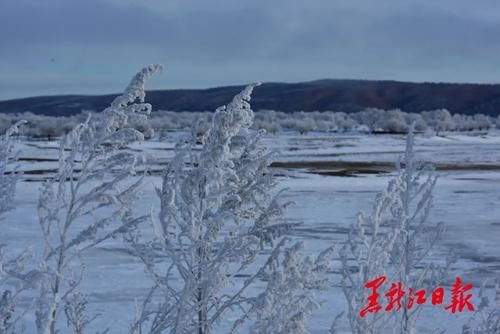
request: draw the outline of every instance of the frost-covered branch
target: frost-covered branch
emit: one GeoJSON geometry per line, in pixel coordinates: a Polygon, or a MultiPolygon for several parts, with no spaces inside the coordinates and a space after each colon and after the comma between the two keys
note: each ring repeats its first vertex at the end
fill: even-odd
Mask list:
{"type": "Polygon", "coordinates": [[[128,121],[132,117],[146,119],[151,110],[151,105],[144,102],[144,82],[162,68],[157,64],[145,68],[135,76],[123,94],[115,99],[99,119],[89,116],[86,121],[78,125],[60,140],[59,149],[59,166],[55,176],[43,184],[40,195],[38,209],[40,227],[45,241],[45,250],[44,259],[40,270],[42,274],[40,296],[38,300],[37,326],[40,333],[53,334],[57,332],[56,328],[61,307],[65,305],[69,324],[81,331],[85,322],[80,321],[74,316],[81,305],[71,305],[71,301],[80,300],[75,297],[77,287],[82,278],[83,266],[79,264],[81,260],[82,251],[126,231],[145,219],[134,217],[131,207],[138,194],[142,182],[143,174],[136,169],[143,164],[143,158],[122,149],[130,143],[144,139],[144,134],[130,127],[128,121]],[[74,264],[79,270],[73,269],[74,264]]]}
{"type": "Polygon", "coordinates": [[[196,131],[188,138],[177,145],[175,156],[164,171],[162,187],[157,190],[161,203],[159,218],[154,224],[155,239],[148,241],[142,239],[140,230],[130,234],[128,240],[135,253],[144,263],[155,284],[152,290],[157,297],[161,296],[161,302],[153,302],[154,298],[149,296],[133,328],[134,333],[210,333],[226,312],[248,309],[253,300],[244,294],[257,276],[252,276],[242,283],[235,278],[242,273],[261,256],[261,251],[272,246],[275,239],[279,237],[286,225],[275,222],[281,216],[285,205],[279,202],[278,195],[272,195],[276,182],[268,168],[274,156],[257,145],[261,133],[249,130],[253,122],[253,114],[249,102],[251,92],[256,85],[251,85],[238,94],[228,106],[219,108],[214,115],[211,125],[198,148],[196,131]],[[228,287],[240,286],[235,292],[228,293],[228,287]],[[167,261],[158,262],[154,259],[160,256],[167,261]]]}
{"type": "Polygon", "coordinates": [[[381,333],[384,325],[387,320],[387,315],[383,313],[374,315],[371,319],[359,316],[359,312],[362,306],[366,301],[367,292],[364,286],[369,280],[379,276],[387,276],[390,269],[390,254],[399,233],[399,229],[392,229],[386,225],[392,207],[398,202],[397,195],[399,178],[390,182],[385,190],[376,197],[371,215],[366,216],[362,213],[358,214],[356,223],[352,226],[347,240],[340,252],[342,283],[342,289],[347,302],[348,308],[346,313],[352,332],[357,334],[366,333],[381,333]]]}
{"type": "Polygon", "coordinates": [[[423,164],[417,161],[413,150],[414,138],[412,125],[407,137],[406,150],[402,160],[397,162],[397,175],[389,183],[385,191],[377,196],[372,214],[368,217],[360,214],[357,222],[352,228],[347,242],[341,253],[343,291],[348,303],[348,318],[353,333],[383,333],[389,327],[400,333],[413,333],[420,310],[420,305],[409,305],[409,295],[405,294],[399,314],[382,312],[360,317],[359,312],[363,305],[367,303],[367,296],[370,291],[364,287],[367,282],[379,276],[387,276],[390,282],[401,282],[405,289],[411,288],[415,291],[426,287],[434,288],[439,281],[444,278],[453,259],[447,259],[445,266],[430,262],[428,256],[443,231],[443,225],[429,226],[428,220],[432,204],[432,193],[437,180],[430,165],[423,164]]]}
{"type": "MultiPolygon", "coordinates": [[[[24,290],[22,284],[18,289],[8,285],[10,280],[21,275],[28,256],[27,251],[14,256],[7,254],[6,245],[0,244],[0,334],[16,333],[20,329],[18,325],[24,312],[18,310],[17,296],[24,290]]],[[[4,218],[3,216],[8,210],[12,209],[15,195],[16,184],[19,179],[19,175],[13,163],[16,158],[16,154],[12,140],[12,135],[19,132],[19,128],[26,121],[19,121],[7,130],[5,134],[0,137],[0,221],[4,218]]]]}
{"type": "Polygon", "coordinates": [[[15,194],[16,186],[19,176],[15,167],[12,163],[15,159],[17,154],[14,151],[13,143],[11,139],[12,135],[18,132],[20,126],[26,123],[25,121],[19,121],[8,129],[4,135],[0,137],[0,219],[2,219],[3,214],[12,208],[12,206],[15,194]]]}
{"type": "Polygon", "coordinates": [[[264,278],[267,282],[266,289],[256,299],[251,311],[256,312],[256,319],[249,331],[255,334],[285,334],[289,333],[300,334],[309,334],[308,323],[313,312],[321,306],[314,291],[328,288],[328,282],[323,274],[330,269],[333,248],[329,248],[321,253],[316,257],[303,255],[304,249],[302,242],[297,242],[292,247],[285,249],[281,257],[277,254],[264,273],[264,278]]]}
{"type": "Polygon", "coordinates": [[[86,309],[88,304],[88,299],[82,293],[76,293],[67,299],[65,303],[64,310],[66,316],[67,322],[68,327],[71,328],[74,334],[85,334],[85,328],[99,315],[96,315],[91,318],[90,319],[86,313],[86,309]]]}

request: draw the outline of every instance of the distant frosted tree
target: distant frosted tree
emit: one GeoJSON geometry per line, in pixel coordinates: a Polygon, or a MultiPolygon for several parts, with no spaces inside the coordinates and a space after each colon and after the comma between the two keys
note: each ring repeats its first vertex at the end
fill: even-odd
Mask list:
{"type": "MultiPolygon", "coordinates": [[[[298,112],[283,112],[271,110],[261,110],[255,113],[253,129],[264,129],[270,134],[274,134],[284,131],[290,131],[306,133],[311,131],[328,132],[360,131],[365,132],[406,132],[411,123],[415,123],[415,130],[420,132],[427,131],[461,131],[486,130],[494,127],[498,124],[498,120],[490,116],[480,114],[472,116],[456,114],[450,115],[448,111],[436,110],[419,113],[408,113],[398,109],[388,110],[369,108],[362,111],[348,114],[343,112],[326,111],[298,112]]],[[[200,112],[185,112],[163,111],[159,110],[149,116],[149,123],[140,117],[136,119],[132,114],[129,118],[129,126],[143,133],[147,139],[151,138],[155,129],[162,136],[169,131],[188,130],[197,122],[200,138],[209,127],[213,113],[208,111],[200,112]]],[[[29,112],[18,114],[0,114],[0,132],[5,130],[19,119],[27,119],[30,125],[22,132],[27,135],[38,138],[55,139],[61,137],[86,119],[86,115],[90,113],[98,118],[102,115],[88,110],[72,116],[56,116],[36,115],[29,112]]]]}
{"type": "Polygon", "coordinates": [[[85,122],[78,125],[60,140],[59,153],[59,165],[55,176],[42,185],[38,207],[39,221],[45,244],[44,258],[39,270],[40,293],[36,315],[39,333],[48,334],[55,334],[60,311],[63,306],[67,309],[68,323],[73,325],[76,316],[83,319],[84,315],[74,315],[74,310],[85,310],[70,302],[81,303],[81,299],[74,297],[83,274],[82,252],[106,240],[126,231],[145,219],[145,217],[134,217],[131,208],[142,182],[142,175],[136,170],[142,163],[141,157],[121,149],[130,143],[144,139],[144,134],[130,127],[128,121],[129,117],[146,118],[151,110],[151,105],[145,102],[144,82],[162,67],[153,65],[145,68],[135,76],[123,94],[115,98],[111,105],[103,111],[103,117],[97,120],[90,115],[85,122]]]}
{"type": "Polygon", "coordinates": [[[409,126],[405,118],[405,113],[398,109],[393,109],[391,110],[383,111],[377,121],[373,125],[374,129],[379,129],[385,132],[394,132],[403,133],[407,131],[409,126]]]}
{"type": "Polygon", "coordinates": [[[298,114],[301,116],[297,119],[296,128],[296,130],[301,134],[306,134],[311,131],[315,130],[316,124],[313,118],[309,117],[306,113],[302,112],[298,114]]]}
{"type": "Polygon", "coordinates": [[[475,128],[479,130],[487,130],[495,126],[494,125],[494,124],[490,117],[486,115],[482,114],[475,114],[473,117],[475,124],[475,128]]]}
{"type": "Polygon", "coordinates": [[[456,129],[456,125],[452,116],[448,110],[444,109],[437,109],[435,110],[427,111],[423,111],[421,114],[424,119],[428,125],[432,128],[438,133],[442,131],[452,131],[456,129]]]}
{"type": "Polygon", "coordinates": [[[150,275],[154,281],[154,285],[144,302],[132,328],[132,333],[189,333],[208,334],[223,320],[223,316],[230,310],[244,312],[252,307],[256,297],[245,294],[263,270],[250,273],[246,280],[235,280],[239,275],[243,275],[262,256],[261,251],[270,247],[286,225],[275,221],[281,216],[286,203],[279,203],[279,193],[272,195],[277,182],[268,168],[274,155],[257,146],[261,133],[249,130],[254,118],[249,102],[251,93],[255,85],[250,85],[239,94],[225,107],[217,108],[210,127],[198,146],[195,132],[177,145],[175,156],[164,171],[162,186],[158,189],[161,205],[158,221],[154,222],[155,239],[149,242],[142,240],[140,229],[127,238],[136,255],[142,259],[150,275]],[[157,261],[159,255],[166,261],[157,261]]]}
{"type": "Polygon", "coordinates": [[[428,129],[428,125],[427,124],[420,113],[405,113],[405,117],[407,125],[408,125],[406,131],[408,130],[409,126],[413,123],[415,124],[414,127],[415,131],[423,132],[428,129]]]}
{"type": "Polygon", "coordinates": [[[277,119],[277,113],[273,110],[261,110],[256,113],[255,114],[254,127],[258,129],[264,129],[268,133],[272,134],[276,134],[282,131],[281,127],[277,119]]]}
{"type": "Polygon", "coordinates": [[[373,108],[367,108],[359,112],[352,114],[352,117],[360,124],[365,125],[372,131],[378,130],[377,129],[375,124],[378,122],[379,118],[380,120],[380,115],[382,115],[385,111],[381,109],[373,108]]]}

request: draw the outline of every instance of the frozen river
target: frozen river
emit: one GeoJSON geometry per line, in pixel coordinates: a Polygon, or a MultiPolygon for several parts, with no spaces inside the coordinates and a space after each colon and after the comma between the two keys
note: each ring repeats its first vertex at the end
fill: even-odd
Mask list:
{"type": "MultiPolygon", "coordinates": [[[[394,162],[404,149],[404,137],[399,135],[315,134],[307,135],[287,134],[264,137],[263,144],[280,154],[273,168],[282,188],[288,188],[284,196],[295,203],[286,212],[286,220],[295,226],[288,232],[293,238],[305,240],[306,252],[316,252],[334,244],[342,244],[350,225],[359,211],[370,212],[376,194],[384,189],[388,181],[394,174],[394,162]]],[[[478,287],[487,279],[500,277],[500,135],[450,135],[441,137],[416,136],[415,150],[419,158],[435,164],[439,178],[434,196],[434,204],[430,218],[430,224],[445,223],[446,231],[431,256],[440,259],[454,251],[459,258],[452,270],[464,280],[478,287]]],[[[116,240],[86,254],[87,275],[81,289],[91,297],[91,311],[106,314],[93,323],[94,329],[110,327],[112,333],[124,333],[133,317],[134,299],[142,297],[150,282],[145,280],[142,265],[128,255],[120,240],[116,240]]],[[[53,142],[21,142],[16,144],[20,149],[21,168],[25,173],[18,187],[15,210],[7,214],[0,238],[11,250],[21,250],[29,246],[36,251],[41,245],[36,213],[40,182],[51,175],[57,166],[57,151],[53,142]]],[[[161,143],[153,141],[138,144],[131,148],[150,156],[152,175],[148,176],[138,210],[146,211],[159,204],[153,190],[159,181],[158,172],[173,155],[173,144],[180,134],[170,132],[161,143]]],[[[335,264],[329,291],[322,293],[324,304],[311,323],[313,333],[326,333],[335,315],[343,310],[344,300],[338,286],[337,264],[335,264]]],[[[429,308],[423,312],[423,321],[419,321],[419,332],[433,332],[438,328],[448,328],[448,333],[455,333],[470,315],[465,313],[452,316],[446,312],[429,308]]]]}

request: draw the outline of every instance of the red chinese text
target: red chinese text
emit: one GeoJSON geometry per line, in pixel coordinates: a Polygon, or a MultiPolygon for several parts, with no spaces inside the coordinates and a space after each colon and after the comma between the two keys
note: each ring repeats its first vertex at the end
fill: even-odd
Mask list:
{"type": "MultiPolygon", "coordinates": [[[[421,305],[427,302],[427,292],[423,289],[414,291],[411,287],[406,291],[401,282],[392,283],[385,294],[387,301],[385,307],[379,304],[379,299],[381,296],[378,289],[386,282],[387,276],[380,276],[366,283],[364,287],[370,290],[370,294],[367,298],[367,305],[361,309],[359,313],[360,317],[364,317],[370,313],[378,313],[383,307],[386,312],[391,311],[398,311],[406,304],[406,308],[410,309],[416,305],[421,305]]],[[[444,310],[448,310],[452,313],[461,312],[465,309],[469,311],[474,311],[474,306],[471,301],[472,295],[469,291],[473,288],[472,284],[464,284],[460,278],[456,277],[455,282],[451,288],[450,293],[451,293],[450,304],[444,306],[444,310]]],[[[444,304],[444,299],[445,291],[443,287],[437,287],[431,292],[430,297],[431,304],[434,306],[444,304]]]]}

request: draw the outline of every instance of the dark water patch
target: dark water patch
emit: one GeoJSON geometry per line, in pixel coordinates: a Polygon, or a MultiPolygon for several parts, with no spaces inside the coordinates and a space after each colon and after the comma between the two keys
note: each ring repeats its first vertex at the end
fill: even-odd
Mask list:
{"type": "Polygon", "coordinates": [[[346,177],[357,177],[356,173],[353,171],[349,171],[344,170],[340,171],[332,171],[318,172],[312,171],[309,173],[313,174],[317,174],[323,176],[327,176],[346,177]]]}
{"type": "MultiPolygon", "coordinates": [[[[387,154],[400,155],[404,154],[404,151],[376,151],[372,152],[343,152],[335,153],[331,152],[327,153],[308,153],[303,155],[306,156],[310,158],[323,158],[347,156],[363,156],[374,155],[376,156],[382,154],[387,154]]],[[[288,157],[297,157],[300,155],[294,154],[284,154],[281,156],[288,157]]],[[[302,149],[304,150],[308,149],[307,147],[302,149]]],[[[316,147],[313,148],[316,149],[316,147]]]]}
{"type": "Polygon", "coordinates": [[[489,181],[490,179],[478,177],[455,177],[457,178],[453,178],[453,180],[464,181],[489,181]]]}
{"type": "MultiPolygon", "coordinates": [[[[16,159],[18,160],[16,161],[33,162],[57,162],[60,160],[57,158],[50,158],[32,157],[20,157],[16,159]]],[[[80,161],[76,161],[74,162],[78,162],[80,161]]]]}
{"type": "Polygon", "coordinates": [[[23,177],[22,182],[33,183],[38,182],[42,182],[46,181],[47,178],[40,178],[36,179],[32,178],[24,178],[23,177]]]}
{"type": "Polygon", "coordinates": [[[345,194],[358,193],[375,194],[377,194],[381,191],[371,190],[340,190],[336,191],[333,192],[337,193],[341,193],[345,194]]]}
{"type": "Polygon", "coordinates": [[[366,174],[371,175],[377,175],[386,173],[388,173],[384,171],[372,170],[341,170],[337,171],[312,171],[308,173],[315,174],[326,176],[348,177],[357,177],[360,175],[366,174]]]}
{"type": "Polygon", "coordinates": [[[149,150],[158,151],[175,151],[175,149],[173,148],[149,148],[149,150]]]}
{"type": "Polygon", "coordinates": [[[295,194],[314,194],[318,191],[310,190],[290,190],[290,192],[293,192],[295,194]]]}
{"type": "Polygon", "coordinates": [[[342,143],[340,144],[334,144],[333,148],[334,147],[336,148],[349,147],[357,147],[357,145],[349,143],[342,143]]]}
{"type": "Polygon", "coordinates": [[[486,270],[488,270],[493,273],[497,273],[500,272],[500,264],[495,264],[497,265],[491,265],[486,267],[486,270]]]}
{"type": "MultiPolygon", "coordinates": [[[[56,168],[52,169],[38,169],[28,170],[24,170],[21,172],[25,175],[38,175],[53,174],[58,172],[58,169],[54,169],[56,168]]],[[[75,173],[80,171],[75,170],[75,173]]]]}
{"type": "Polygon", "coordinates": [[[249,278],[252,276],[249,274],[237,274],[233,276],[236,278],[249,278]]]}
{"type": "Polygon", "coordinates": [[[467,258],[474,262],[481,263],[500,263],[500,257],[496,256],[487,255],[481,254],[470,254],[467,258]]]}
{"type": "Polygon", "coordinates": [[[434,165],[437,170],[444,171],[500,171],[500,165],[498,164],[487,164],[481,163],[475,164],[471,163],[469,164],[465,164],[459,163],[461,164],[436,164],[434,165]]]}
{"type": "Polygon", "coordinates": [[[300,169],[304,169],[324,171],[333,169],[356,170],[389,171],[393,169],[393,163],[367,162],[338,161],[290,161],[282,162],[276,161],[271,164],[271,167],[277,168],[300,169]]]}
{"type": "Polygon", "coordinates": [[[350,230],[349,226],[340,225],[332,223],[326,222],[312,225],[296,224],[290,228],[289,235],[306,237],[309,239],[332,239],[333,235],[341,235],[343,236],[348,234],[350,230]]]}
{"type": "Polygon", "coordinates": [[[347,228],[327,228],[329,229],[323,228],[294,228],[290,231],[293,232],[290,234],[299,235],[306,235],[310,236],[315,234],[319,234],[323,235],[328,234],[332,234],[345,235],[349,233],[349,229],[347,228]]]}
{"type": "MultiPolygon", "coordinates": [[[[310,160],[306,161],[277,161],[272,163],[271,167],[277,168],[294,169],[305,169],[312,173],[337,173],[340,171],[347,171],[352,174],[380,174],[394,171],[395,169],[394,163],[390,162],[373,162],[351,161],[339,161],[310,160]]],[[[500,171],[500,164],[472,164],[461,164],[438,163],[439,164],[432,164],[437,171],[500,171]]],[[[479,178],[469,178],[472,180],[476,180],[479,178]]]]}
{"type": "Polygon", "coordinates": [[[475,248],[466,244],[462,243],[447,243],[446,246],[454,252],[460,260],[468,260],[475,263],[500,265],[500,256],[489,255],[481,253],[475,248]]]}
{"type": "Polygon", "coordinates": [[[58,150],[61,148],[57,145],[53,146],[43,146],[36,144],[32,142],[26,142],[26,146],[32,147],[43,150],[47,149],[52,150],[58,150]]]}
{"type": "Polygon", "coordinates": [[[468,190],[455,190],[457,191],[453,191],[453,193],[458,194],[469,194],[480,193],[484,193],[484,191],[468,190]]]}
{"type": "Polygon", "coordinates": [[[359,137],[353,136],[331,136],[325,137],[327,136],[323,137],[304,137],[298,138],[296,137],[289,139],[290,144],[291,143],[297,143],[301,144],[305,142],[313,142],[317,141],[324,142],[332,142],[353,141],[359,141],[360,139],[359,137]]]}

